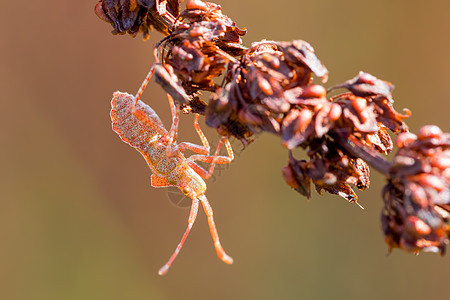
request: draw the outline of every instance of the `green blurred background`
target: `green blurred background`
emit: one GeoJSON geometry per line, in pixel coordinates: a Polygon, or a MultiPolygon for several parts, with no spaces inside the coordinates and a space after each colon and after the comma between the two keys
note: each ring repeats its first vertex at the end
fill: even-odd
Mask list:
{"type": "MultiPolygon", "coordinates": [[[[148,42],[126,36],[111,36],[111,26],[99,20],[92,11],[96,1],[3,1],[0,13],[1,150],[0,197],[0,299],[175,299],[351,299],[442,299],[448,297],[449,258],[431,254],[413,255],[396,250],[388,258],[380,227],[382,177],[373,172],[371,189],[359,195],[363,210],[337,197],[315,193],[309,203],[285,184],[280,170],[287,163],[287,153],[276,136],[262,135],[241,154],[239,142],[232,142],[239,155],[229,168],[219,171],[208,183],[207,195],[215,211],[216,222],[224,248],[236,260],[233,266],[226,265],[217,259],[203,213],[199,217],[183,250],[166,277],[157,276],[157,271],[169,258],[185,228],[189,211],[184,205],[175,206],[167,190],[150,187],[150,172],[141,156],[121,141],[111,129],[109,114],[111,94],[117,90],[135,93],[153,62],[151,48],[162,36],[155,31],[148,42]]],[[[408,123],[413,131],[426,124],[436,124],[449,132],[450,34],[450,1],[368,1],[229,0],[221,2],[224,12],[240,26],[249,29],[243,44],[264,39],[284,40],[303,39],[312,44],[318,56],[331,72],[327,87],[354,77],[361,69],[394,83],[397,111],[407,106],[414,112],[408,123]]],[[[163,90],[152,82],[143,97],[169,126],[170,112],[163,90]]],[[[180,140],[199,142],[192,125],[192,116],[182,116],[180,140]]],[[[217,143],[217,133],[209,128],[205,134],[217,143]]]]}

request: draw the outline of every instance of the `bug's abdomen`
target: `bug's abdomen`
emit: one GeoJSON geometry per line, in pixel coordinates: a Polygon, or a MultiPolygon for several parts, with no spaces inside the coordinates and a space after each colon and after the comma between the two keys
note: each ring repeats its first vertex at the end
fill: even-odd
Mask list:
{"type": "Polygon", "coordinates": [[[132,106],[135,100],[134,96],[127,93],[119,92],[115,92],[112,99],[111,104],[112,107],[111,112],[112,128],[121,138],[125,142],[145,153],[149,150],[151,144],[159,138],[161,132],[167,133],[161,121],[153,109],[141,101],[138,101],[136,108],[144,112],[144,113],[155,126],[155,127],[159,127],[159,134],[158,131],[142,122],[131,112],[132,106]]]}
{"type": "Polygon", "coordinates": [[[173,171],[182,164],[182,158],[178,155],[172,157],[168,157],[166,153],[167,148],[164,144],[157,143],[150,147],[148,151],[148,160],[151,165],[154,172],[158,175],[166,176],[173,171]]]}

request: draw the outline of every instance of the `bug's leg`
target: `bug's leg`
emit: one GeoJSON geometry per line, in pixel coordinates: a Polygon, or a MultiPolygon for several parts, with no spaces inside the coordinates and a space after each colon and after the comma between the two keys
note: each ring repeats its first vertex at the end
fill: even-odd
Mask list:
{"type": "Polygon", "coordinates": [[[166,264],[162,267],[160,269],[158,272],[159,275],[163,275],[166,273],[182,248],[185,241],[195,221],[198,212],[199,204],[199,200],[194,198],[192,203],[190,212],[188,220],[188,225],[186,230],[180,242],[177,246],[174,252],[166,264]]]}
{"type": "Polygon", "coordinates": [[[232,264],[233,263],[233,259],[225,253],[225,252],[222,246],[221,246],[218,234],[213,217],[213,211],[205,195],[202,195],[199,197],[206,215],[207,215],[208,224],[209,226],[211,235],[213,240],[217,255],[221,260],[228,264],[232,264]]]}
{"type": "Polygon", "coordinates": [[[202,142],[202,145],[187,142],[183,142],[177,145],[180,152],[184,152],[187,149],[192,151],[198,154],[207,155],[209,154],[210,148],[209,144],[206,138],[206,137],[200,128],[199,123],[199,114],[196,114],[194,121],[194,127],[196,130],[202,142]]]}
{"type": "MultiPolygon", "coordinates": [[[[175,151],[179,151],[182,153],[187,149],[192,151],[198,154],[205,155],[209,155],[210,147],[205,135],[200,128],[199,123],[199,116],[197,113],[194,120],[194,126],[202,142],[202,145],[200,145],[188,142],[183,142],[177,145],[177,147],[171,149],[171,152],[169,152],[169,146],[167,149],[167,156],[173,156],[175,151]]],[[[168,94],[171,108],[173,116],[176,111],[178,118],[179,115],[178,106],[175,106],[173,99],[168,94]]],[[[175,125],[178,126],[178,119],[177,117],[176,121],[174,117],[173,118],[173,124],[177,124],[175,125]]],[[[175,141],[177,134],[175,130],[172,142],[175,141]]],[[[171,133],[172,127],[169,133],[171,133]]]]}
{"type": "Polygon", "coordinates": [[[229,142],[228,138],[222,138],[218,144],[214,155],[208,155],[210,150],[209,142],[204,134],[201,129],[198,122],[199,118],[197,113],[194,122],[194,126],[202,142],[203,146],[201,146],[189,143],[180,143],[179,148],[182,153],[186,148],[199,154],[190,156],[188,160],[188,164],[201,176],[206,179],[212,176],[215,164],[227,164],[231,162],[234,158],[234,154],[230,143],[229,142]],[[204,162],[212,164],[209,171],[204,170],[204,169],[193,162],[195,160],[204,162]],[[226,149],[227,149],[228,157],[224,156],[218,156],[223,143],[225,143],[226,149]]]}
{"type": "Polygon", "coordinates": [[[138,91],[135,97],[135,105],[138,102],[150,80],[153,74],[155,69],[155,65],[152,65],[151,69],[150,70],[145,78],[138,91]]]}
{"type": "MultiPolygon", "coordinates": [[[[203,154],[209,154],[210,148],[209,142],[208,141],[206,137],[202,131],[199,125],[199,114],[196,114],[194,122],[194,127],[198,134],[202,142],[202,144],[205,150],[205,153],[203,154]]],[[[202,154],[204,153],[199,153],[202,154]]]]}
{"type": "Polygon", "coordinates": [[[176,155],[177,152],[179,147],[177,146],[173,146],[176,140],[177,136],[179,120],[179,109],[178,105],[175,104],[173,99],[171,95],[167,94],[170,107],[172,116],[172,125],[167,135],[168,136],[165,136],[163,140],[166,144],[167,142],[166,155],[169,157],[176,155]]]}
{"type": "Polygon", "coordinates": [[[217,148],[214,155],[193,155],[188,158],[188,164],[203,178],[207,179],[211,177],[213,173],[216,164],[229,164],[234,158],[234,154],[230,143],[228,138],[222,138],[217,145],[217,148]],[[212,163],[208,171],[207,171],[193,162],[194,161],[199,161],[208,163],[212,163]],[[224,142],[227,150],[228,156],[219,156],[219,152],[224,142]]]}
{"type": "Polygon", "coordinates": [[[149,127],[155,130],[160,134],[162,135],[166,134],[166,130],[161,126],[161,124],[156,123],[148,116],[146,112],[141,110],[137,108],[138,102],[152,75],[154,71],[154,67],[153,65],[148,74],[144,80],[135,97],[131,107],[131,111],[134,116],[140,121],[149,127]]]}

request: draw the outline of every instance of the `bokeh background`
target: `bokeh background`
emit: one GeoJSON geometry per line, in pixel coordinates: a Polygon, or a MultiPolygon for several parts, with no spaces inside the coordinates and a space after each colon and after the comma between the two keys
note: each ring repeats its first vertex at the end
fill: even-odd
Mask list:
{"type": "MultiPolygon", "coordinates": [[[[229,168],[220,170],[208,183],[207,195],[215,211],[216,221],[224,248],[236,260],[233,266],[226,265],[216,258],[204,215],[200,214],[185,247],[167,275],[159,278],[157,271],[170,256],[185,228],[189,211],[186,205],[177,205],[167,190],[150,187],[150,172],[141,156],[121,141],[111,129],[109,114],[111,94],[117,90],[135,93],[153,62],[151,48],[162,36],[155,31],[148,42],[126,36],[112,36],[110,25],[101,21],[92,13],[96,1],[43,0],[39,1],[3,1],[0,13],[0,86],[1,90],[0,129],[0,299],[240,299],[447,299],[450,258],[431,254],[412,255],[397,250],[387,257],[379,220],[382,202],[379,194],[385,180],[373,172],[371,189],[359,195],[365,211],[337,197],[314,195],[309,203],[282,181],[281,168],[287,163],[287,153],[276,136],[262,135],[242,153],[238,142],[232,143],[239,155],[229,168]]],[[[394,83],[397,111],[407,106],[414,113],[408,121],[412,132],[426,124],[436,124],[449,132],[450,40],[450,2],[441,0],[419,1],[396,0],[300,1],[221,0],[224,12],[240,26],[249,29],[243,44],[264,39],[286,40],[303,39],[313,44],[318,56],[331,72],[328,87],[354,77],[361,69],[394,83]]],[[[152,83],[142,98],[157,111],[168,127],[170,118],[169,106],[161,88],[152,83]]],[[[180,140],[199,142],[192,125],[192,116],[182,116],[180,140]]],[[[217,143],[215,130],[207,129],[206,136],[217,143]]]]}

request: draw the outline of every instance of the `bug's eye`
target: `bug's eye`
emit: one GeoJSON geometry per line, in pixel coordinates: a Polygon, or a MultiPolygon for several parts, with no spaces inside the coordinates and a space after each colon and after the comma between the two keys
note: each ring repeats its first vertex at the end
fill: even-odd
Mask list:
{"type": "Polygon", "coordinates": [[[190,193],[190,189],[187,187],[186,187],[182,189],[182,192],[186,195],[188,195],[190,193]]]}

